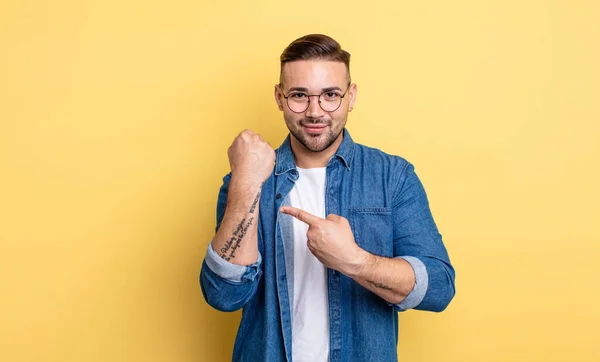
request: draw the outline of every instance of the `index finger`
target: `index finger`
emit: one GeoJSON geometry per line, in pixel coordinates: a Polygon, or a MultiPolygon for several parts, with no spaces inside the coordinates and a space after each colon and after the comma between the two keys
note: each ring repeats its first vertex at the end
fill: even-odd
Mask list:
{"type": "Polygon", "coordinates": [[[325,220],[321,218],[311,214],[303,210],[294,207],[288,206],[284,206],[280,208],[280,211],[286,214],[290,215],[307,224],[311,226],[320,221],[325,220]]]}

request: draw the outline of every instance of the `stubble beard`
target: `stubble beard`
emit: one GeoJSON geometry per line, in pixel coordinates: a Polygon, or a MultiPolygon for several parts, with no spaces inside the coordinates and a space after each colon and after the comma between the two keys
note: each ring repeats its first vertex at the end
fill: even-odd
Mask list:
{"type": "Polygon", "coordinates": [[[322,134],[317,134],[315,135],[307,133],[303,130],[302,124],[321,124],[317,122],[303,120],[301,121],[287,121],[288,128],[291,134],[308,150],[312,152],[322,152],[331,146],[337,139],[343,131],[344,127],[343,125],[336,133],[332,128],[330,124],[326,132],[322,134]],[[289,127],[290,123],[294,125],[294,127],[289,127]]]}

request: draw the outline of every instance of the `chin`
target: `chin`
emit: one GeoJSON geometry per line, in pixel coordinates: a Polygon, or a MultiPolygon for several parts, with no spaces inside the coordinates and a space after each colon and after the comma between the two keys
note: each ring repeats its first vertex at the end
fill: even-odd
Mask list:
{"type": "Polygon", "coordinates": [[[321,152],[327,149],[336,141],[339,136],[339,133],[336,137],[332,132],[327,134],[317,135],[303,134],[303,137],[299,140],[305,147],[307,149],[312,152],[321,152]]]}

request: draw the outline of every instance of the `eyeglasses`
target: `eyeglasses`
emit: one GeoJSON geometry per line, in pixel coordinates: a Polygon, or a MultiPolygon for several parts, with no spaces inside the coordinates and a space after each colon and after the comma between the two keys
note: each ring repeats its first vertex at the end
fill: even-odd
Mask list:
{"type": "Polygon", "coordinates": [[[309,108],[310,98],[314,96],[318,97],[319,105],[324,112],[335,112],[341,105],[342,101],[349,89],[351,82],[349,82],[346,91],[342,94],[334,90],[328,90],[318,95],[311,95],[301,92],[292,91],[287,96],[283,95],[290,110],[295,113],[303,113],[309,108]]]}

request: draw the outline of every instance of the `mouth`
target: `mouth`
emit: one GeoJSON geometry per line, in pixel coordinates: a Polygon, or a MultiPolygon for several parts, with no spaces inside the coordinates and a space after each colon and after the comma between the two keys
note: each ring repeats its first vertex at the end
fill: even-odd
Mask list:
{"type": "Polygon", "coordinates": [[[314,134],[319,134],[323,132],[324,132],[325,128],[327,128],[327,125],[319,124],[302,124],[303,128],[309,133],[314,134]]]}

